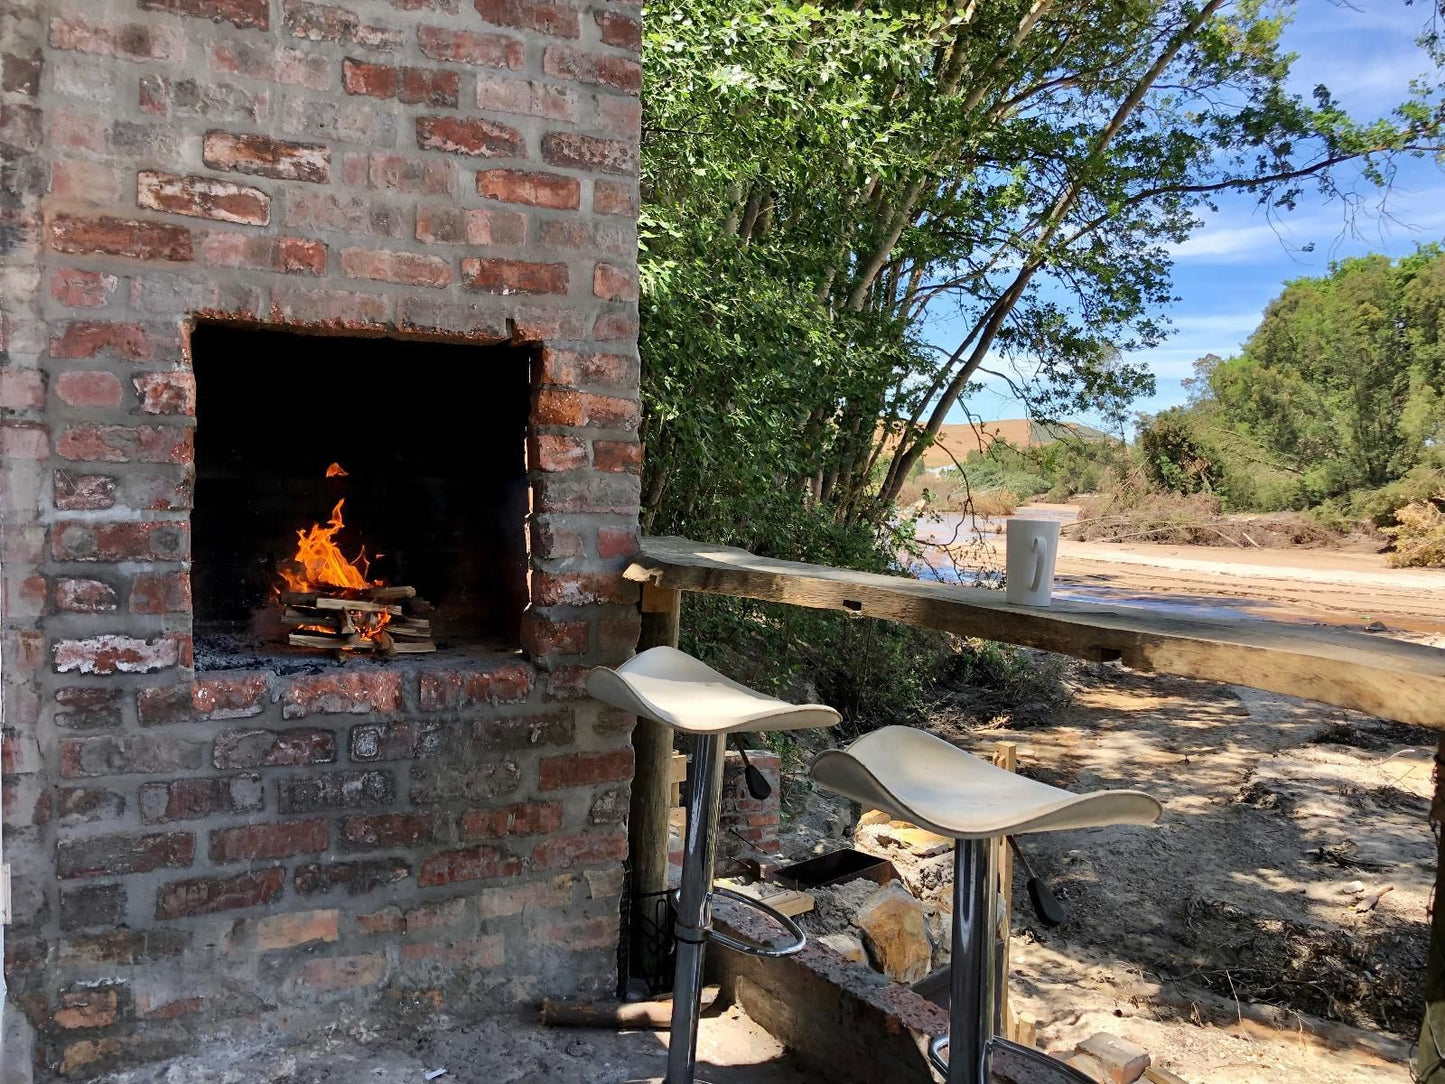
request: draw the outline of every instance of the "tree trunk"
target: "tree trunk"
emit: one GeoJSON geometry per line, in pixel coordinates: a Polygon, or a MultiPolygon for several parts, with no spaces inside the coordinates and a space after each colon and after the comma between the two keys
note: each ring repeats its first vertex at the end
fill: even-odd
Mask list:
{"type": "Polygon", "coordinates": [[[1435,793],[1430,812],[1430,822],[1437,836],[1437,861],[1436,880],[1431,912],[1431,928],[1424,994],[1425,1006],[1415,1067],[1415,1079],[1422,1084],[1445,1084],[1445,909],[1442,905],[1442,880],[1445,876],[1445,833],[1441,826],[1445,819],[1445,737],[1441,738],[1435,760],[1435,793]]]}

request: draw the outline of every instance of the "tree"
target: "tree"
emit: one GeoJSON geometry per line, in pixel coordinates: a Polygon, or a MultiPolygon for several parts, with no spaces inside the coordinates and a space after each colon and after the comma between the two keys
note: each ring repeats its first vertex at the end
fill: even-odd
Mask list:
{"type": "Polygon", "coordinates": [[[1387,121],[1356,124],[1322,90],[1308,103],[1286,91],[1289,58],[1278,49],[1284,5],[1257,0],[1102,0],[1084,5],[1045,0],[891,0],[881,3],[767,0],[680,0],[649,7],[645,45],[643,275],[646,527],[742,543],[786,556],[879,561],[892,547],[876,543],[896,523],[892,502],[953,407],[996,362],[1023,361],[1038,369],[1026,392],[1041,418],[1116,403],[1151,387],[1152,377],[1118,357],[1165,337],[1171,245],[1187,236],[1213,193],[1241,189],[1286,208],[1307,182],[1326,184],[1342,163],[1361,162],[1377,178],[1389,157],[1430,152],[1442,121],[1438,94],[1424,92],[1387,121]],[[921,321],[946,316],[961,329],[955,350],[935,353],[920,340],[921,321]]]}

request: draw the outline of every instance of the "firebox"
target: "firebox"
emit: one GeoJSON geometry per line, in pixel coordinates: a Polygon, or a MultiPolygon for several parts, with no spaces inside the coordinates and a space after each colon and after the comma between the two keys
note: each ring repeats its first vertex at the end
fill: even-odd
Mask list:
{"type": "MultiPolygon", "coordinates": [[[[332,543],[356,583],[415,590],[405,618],[443,649],[465,645],[516,647],[526,595],[526,525],[528,494],[525,442],[530,396],[531,357],[527,348],[453,344],[401,339],[307,335],[204,323],[194,329],[191,345],[197,392],[195,507],[192,516],[194,620],[198,669],[235,666],[248,655],[307,654],[330,639],[333,626],[300,625],[320,635],[298,637],[295,598],[298,541],[332,543]]],[[[398,635],[396,643],[421,649],[398,635]]]]}

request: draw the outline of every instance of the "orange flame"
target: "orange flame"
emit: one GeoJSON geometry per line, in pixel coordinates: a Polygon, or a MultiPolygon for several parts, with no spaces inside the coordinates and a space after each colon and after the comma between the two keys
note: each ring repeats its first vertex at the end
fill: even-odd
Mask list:
{"type": "MultiPolygon", "coordinates": [[[[314,524],[307,530],[298,530],[298,544],[294,557],[280,565],[279,570],[286,591],[301,593],[360,590],[384,585],[382,580],[368,580],[369,565],[364,547],[355,559],[349,561],[335,543],[334,538],[345,526],[342,512],[344,504],[343,498],[334,507],[327,525],[314,524]]],[[[358,632],[364,639],[373,639],[391,620],[386,612],[348,612],[358,632]]]]}
{"type": "Polygon", "coordinates": [[[334,462],[328,466],[324,476],[328,478],[337,477],[346,477],[350,474],[338,463],[334,462]]]}

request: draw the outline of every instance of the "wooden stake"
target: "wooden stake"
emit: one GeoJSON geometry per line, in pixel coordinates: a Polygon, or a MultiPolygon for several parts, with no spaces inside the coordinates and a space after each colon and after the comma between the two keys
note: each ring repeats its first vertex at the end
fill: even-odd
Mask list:
{"type": "Polygon", "coordinates": [[[1429,815],[1431,825],[1437,836],[1437,870],[1431,912],[1430,938],[1424,991],[1425,1005],[1415,1067],[1415,1080],[1422,1084],[1445,1084],[1445,737],[1441,737],[1435,759],[1435,792],[1429,815]]]}
{"type": "MultiPolygon", "coordinates": [[[[1000,1030],[1004,1035],[1017,1041],[1018,1023],[1014,1017],[1009,997],[1011,925],[1013,873],[1013,855],[1006,837],[1001,837],[993,842],[996,849],[996,867],[999,872],[1002,903],[998,923],[998,928],[1001,945],[998,953],[1000,1030]]],[[[1001,742],[996,746],[993,760],[996,766],[1012,772],[1017,771],[1017,743],[1001,742]]]]}

